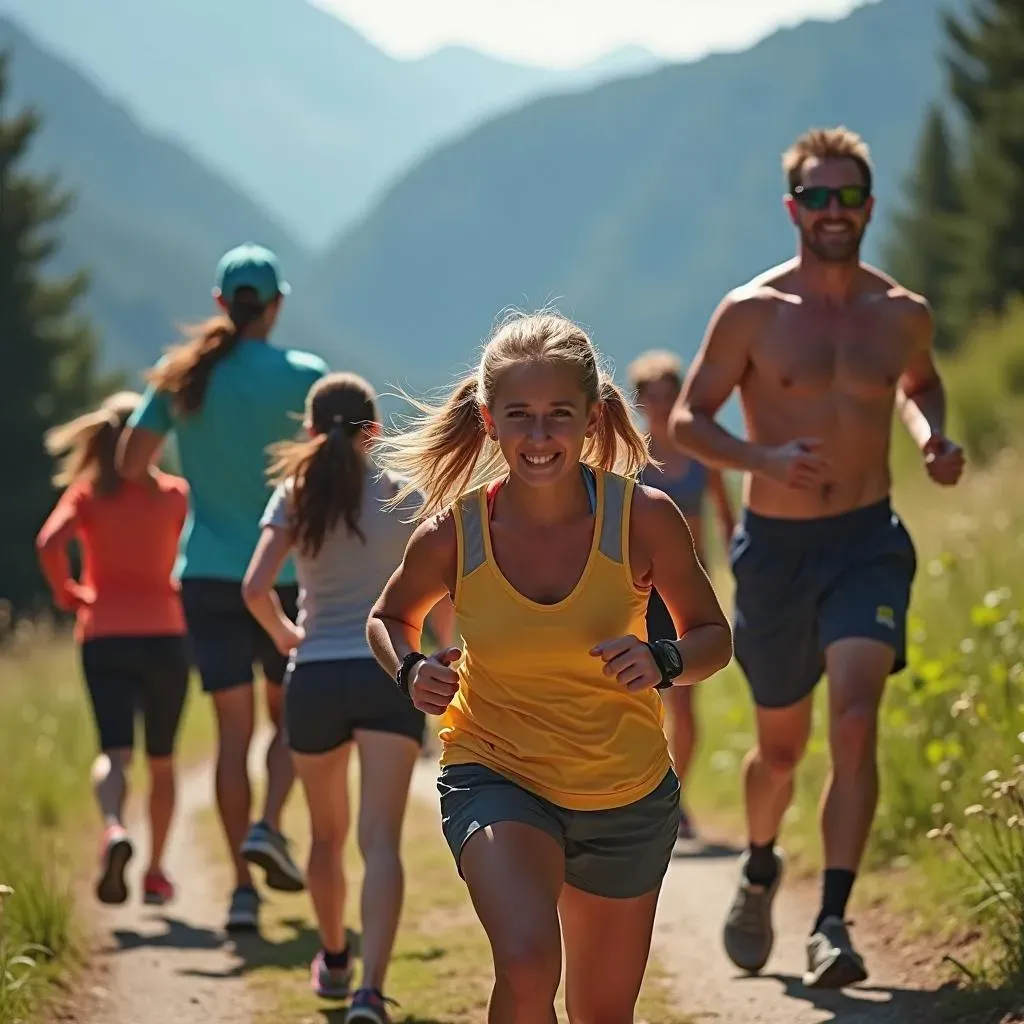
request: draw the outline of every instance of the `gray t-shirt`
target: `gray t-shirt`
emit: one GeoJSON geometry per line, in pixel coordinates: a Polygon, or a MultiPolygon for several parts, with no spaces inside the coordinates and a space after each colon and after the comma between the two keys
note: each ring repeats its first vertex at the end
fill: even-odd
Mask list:
{"type": "MultiPolygon", "coordinates": [[[[400,485],[396,478],[388,474],[378,477],[371,469],[366,479],[361,512],[358,521],[366,543],[356,535],[349,534],[343,520],[326,536],[317,557],[311,558],[296,550],[294,555],[299,587],[299,624],[305,631],[305,639],[294,655],[295,663],[372,658],[365,634],[369,613],[391,575],[401,562],[408,541],[415,527],[410,516],[422,499],[415,494],[393,511],[386,511],[382,505],[394,497],[400,485]]],[[[288,527],[291,486],[289,480],[275,490],[261,519],[261,526],[288,527]]]]}

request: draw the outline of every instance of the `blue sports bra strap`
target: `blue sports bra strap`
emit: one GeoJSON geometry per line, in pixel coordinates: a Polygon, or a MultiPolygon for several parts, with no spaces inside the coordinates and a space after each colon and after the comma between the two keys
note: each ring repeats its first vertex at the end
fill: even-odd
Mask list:
{"type": "Polygon", "coordinates": [[[597,506],[597,479],[595,470],[589,466],[581,463],[580,466],[585,486],[587,491],[591,514],[596,514],[597,506]]]}

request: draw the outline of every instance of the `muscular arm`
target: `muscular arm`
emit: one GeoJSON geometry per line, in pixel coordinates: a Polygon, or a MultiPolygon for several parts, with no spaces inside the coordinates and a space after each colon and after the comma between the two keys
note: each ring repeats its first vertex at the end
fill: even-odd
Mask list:
{"type": "Polygon", "coordinates": [[[739,439],[715,422],[715,415],[741,381],[749,363],[752,310],[750,300],[738,300],[732,294],[723,300],[713,315],[698,354],[692,365],[670,419],[670,431],[675,444],[710,468],[758,471],[762,460],[762,447],[739,439]]]}
{"type": "Polygon", "coordinates": [[[898,384],[896,402],[899,415],[910,435],[919,448],[923,449],[933,436],[944,436],[946,411],[945,391],[933,357],[934,321],[930,310],[924,301],[915,299],[907,315],[907,328],[911,335],[912,347],[906,366],[898,384]]]}
{"type": "Polygon", "coordinates": [[[676,642],[684,663],[684,672],[676,679],[676,685],[692,684],[704,680],[727,665],[732,657],[732,638],[728,622],[709,580],[697,557],[689,530],[684,518],[670,498],[658,491],[644,488],[635,494],[633,520],[636,540],[642,550],[649,553],[652,581],[664,601],[680,637],[676,642]]]}
{"type": "Polygon", "coordinates": [[[407,654],[421,649],[423,624],[427,617],[440,601],[449,597],[449,579],[453,578],[456,558],[456,537],[454,523],[449,513],[422,523],[411,536],[402,562],[391,577],[371,611],[367,624],[367,639],[376,660],[393,677],[407,654]]]}

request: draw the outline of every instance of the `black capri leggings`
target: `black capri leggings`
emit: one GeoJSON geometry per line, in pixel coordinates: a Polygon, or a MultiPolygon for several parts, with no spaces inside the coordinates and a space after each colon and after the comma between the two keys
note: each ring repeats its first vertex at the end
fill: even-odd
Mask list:
{"type": "Polygon", "coordinates": [[[131,749],[134,745],[135,717],[140,714],[143,720],[146,752],[150,758],[169,757],[172,753],[187,693],[189,664],[184,636],[146,636],[97,637],[83,642],[81,653],[84,673],[92,705],[101,751],[131,749]]]}

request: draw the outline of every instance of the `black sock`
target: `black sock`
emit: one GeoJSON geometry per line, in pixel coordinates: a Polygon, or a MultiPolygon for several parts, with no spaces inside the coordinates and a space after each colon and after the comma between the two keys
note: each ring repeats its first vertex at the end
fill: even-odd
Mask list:
{"type": "Polygon", "coordinates": [[[821,910],[812,931],[816,931],[827,917],[836,917],[842,920],[845,915],[847,905],[855,878],[855,873],[846,869],[838,869],[830,868],[825,870],[823,877],[821,910]]]}
{"type": "Polygon", "coordinates": [[[347,943],[345,947],[340,953],[332,953],[324,949],[324,961],[326,966],[330,969],[335,969],[347,967],[350,959],[350,951],[347,943]]]}
{"type": "Polygon", "coordinates": [[[745,871],[748,881],[754,884],[768,887],[775,881],[778,871],[778,866],[774,854],[775,839],[772,839],[769,843],[762,845],[750,843],[749,848],[749,856],[745,871]]]}

